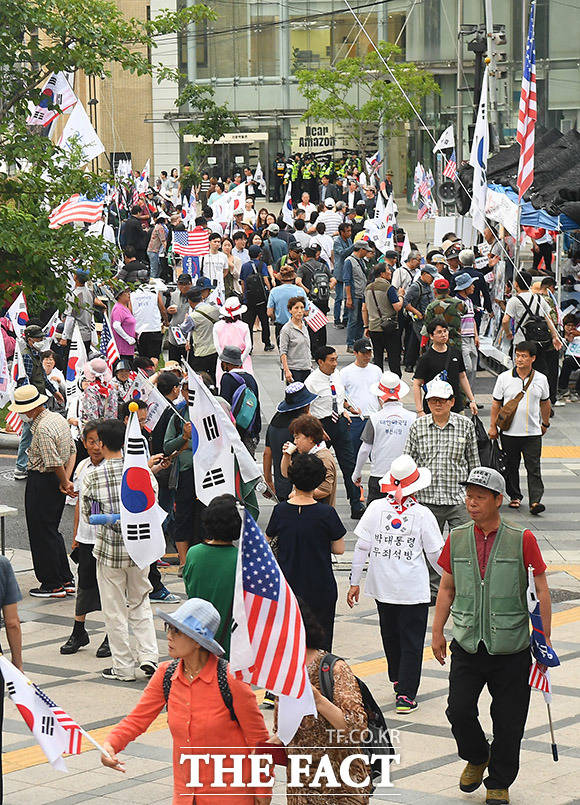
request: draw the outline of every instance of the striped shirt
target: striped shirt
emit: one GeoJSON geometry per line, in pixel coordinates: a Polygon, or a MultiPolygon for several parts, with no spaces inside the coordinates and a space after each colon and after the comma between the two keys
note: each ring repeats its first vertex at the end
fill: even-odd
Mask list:
{"type": "Polygon", "coordinates": [[[32,439],[28,453],[28,472],[36,471],[46,473],[57,467],[65,466],[70,458],[76,451],[68,422],[60,414],[44,409],[34,420],[31,426],[32,439]]]}

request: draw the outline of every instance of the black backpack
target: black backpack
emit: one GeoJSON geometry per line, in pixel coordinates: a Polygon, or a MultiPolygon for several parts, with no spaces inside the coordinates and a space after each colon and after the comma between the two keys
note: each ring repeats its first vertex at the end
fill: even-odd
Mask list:
{"type": "Polygon", "coordinates": [[[266,291],[263,277],[261,273],[261,265],[258,261],[252,260],[252,273],[245,278],[246,300],[252,304],[261,304],[266,302],[266,291]]]}
{"type": "MultiPolygon", "coordinates": [[[[369,756],[369,763],[371,783],[371,794],[376,787],[376,783],[381,779],[381,765],[379,761],[370,762],[370,755],[385,755],[392,756],[396,754],[392,744],[384,716],[368,687],[362,680],[355,676],[361,695],[368,722],[367,728],[363,733],[363,739],[361,743],[361,751],[369,756]]],[[[327,652],[321,660],[319,671],[319,683],[320,691],[328,700],[333,701],[334,679],[334,667],[337,661],[342,658],[327,652]]]]}
{"type": "Polygon", "coordinates": [[[313,301],[327,303],[330,298],[330,287],[328,274],[323,270],[319,269],[313,271],[312,284],[310,295],[313,301]]]}
{"type": "MultiPolygon", "coordinates": [[[[223,658],[218,658],[217,663],[217,676],[219,689],[225,706],[229,712],[232,720],[238,723],[238,720],[234,710],[232,693],[228,681],[227,674],[228,662],[223,658]]],[[[167,706],[172,683],[172,678],[180,659],[175,659],[170,662],[165,671],[163,679],[163,690],[165,701],[167,706]]]]}
{"type": "Polygon", "coordinates": [[[544,315],[540,312],[542,308],[542,300],[537,296],[537,301],[536,312],[532,312],[531,305],[526,302],[521,296],[517,297],[526,310],[527,316],[526,323],[522,325],[521,321],[526,318],[525,313],[518,324],[518,328],[521,329],[526,340],[533,341],[544,347],[549,347],[552,340],[552,335],[544,315]]]}

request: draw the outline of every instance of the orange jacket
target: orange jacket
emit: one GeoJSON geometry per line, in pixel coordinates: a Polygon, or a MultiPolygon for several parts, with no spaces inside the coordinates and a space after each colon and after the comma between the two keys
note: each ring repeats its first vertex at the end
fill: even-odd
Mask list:
{"type": "MultiPolygon", "coordinates": [[[[181,661],[173,675],[168,705],[168,722],[173,741],[174,791],[173,805],[191,805],[195,795],[195,805],[217,805],[216,793],[220,793],[219,801],[224,801],[229,805],[254,805],[254,796],[271,794],[272,789],[235,788],[217,789],[210,787],[213,776],[213,763],[199,763],[199,779],[203,786],[193,789],[186,786],[190,776],[190,761],[180,765],[181,753],[194,753],[248,754],[253,747],[266,741],[269,735],[254,693],[249,685],[234,678],[227,672],[234,708],[239,724],[233,721],[222,699],[217,680],[217,658],[211,654],[208,662],[193,682],[183,674],[181,661]]],[[[163,678],[169,662],[163,662],[153,676],[135,708],[112,731],[107,738],[117,753],[146,730],[165,705],[163,678]]],[[[244,762],[244,780],[249,780],[249,760],[244,762]]],[[[231,766],[231,760],[225,757],[224,766],[231,766]]],[[[224,774],[224,782],[231,780],[232,775],[224,774]]]]}

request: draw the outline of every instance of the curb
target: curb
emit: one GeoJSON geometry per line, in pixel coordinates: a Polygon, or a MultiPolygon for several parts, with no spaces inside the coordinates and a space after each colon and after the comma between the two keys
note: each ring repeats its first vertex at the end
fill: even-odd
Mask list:
{"type": "Polygon", "coordinates": [[[5,432],[0,430],[0,448],[9,448],[18,449],[20,438],[17,434],[13,434],[5,432]]]}

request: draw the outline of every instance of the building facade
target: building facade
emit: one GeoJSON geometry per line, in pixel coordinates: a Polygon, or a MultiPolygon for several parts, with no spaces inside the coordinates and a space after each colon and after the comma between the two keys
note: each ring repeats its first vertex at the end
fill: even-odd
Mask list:
{"type": "MultiPolygon", "coordinates": [[[[229,173],[244,164],[254,165],[258,157],[266,171],[279,151],[287,155],[298,150],[326,150],[348,146],[343,133],[317,120],[314,132],[302,118],[307,109],[294,75],[299,68],[329,67],[347,56],[363,55],[372,45],[341,0],[216,0],[208,3],[218,15],[216,20],[197,25],[185,35],[162,37],[152,55],[153,60],[179,69],[191,81],[213,86],[217,104],[226,102],[241,122],[237,132],[215,147],[211,162],[218,173],[229,173]],[[320,141],[320,147],[308,147],[313,137],[320,141]]],[[[464,25],[485,24],[482,0],[353,0],[352,4],[373,42],[382,39],[399,44],[405,59],[418,63],[434,74],[442,93],[427,98],[421,113],[429,128],[438,135],[444,127],[455,121],[458,102],[457,51],[458,5],[461,1],[464,25]]],[[[578,56],[580,33],[580,0],[548,0],[538,5],[536,28],[539,122],[565,131],[577,124],[580,104],[580,72],[578,56]]],[[[492,0],[493,24],[505,26],[505,44],[496,48],[506,56],[501,68],[506,74],[495,83],[500,143],[514,140],[522,67],[522,43],[526,35],[528,6],[524,0],[492,0]]],[[[174,83],[152,84],[152,116],[146,120],[152,127],[155,171],[183,164],[190,146],[180,135],[180,127],[187,118],[187,110],[175,107],[178,88],[174,83]]],[[[395,189],[400,192],[416,158],[431,163],[431,142],[416,119],[409,123],[406,134],[387,144],[377,131],[377,144],[395,173],[395,189]]],[[[461,101],[464,108],[464,156],[468,150],[469,129],[473,116],[474,54],[468,49],[469,34],[463,40],[463,67],[461,101]]],[[[169,5],[187,0],[151,0],[151,16],[169,5]]]]}

